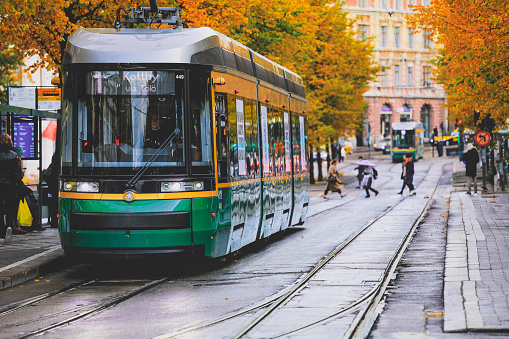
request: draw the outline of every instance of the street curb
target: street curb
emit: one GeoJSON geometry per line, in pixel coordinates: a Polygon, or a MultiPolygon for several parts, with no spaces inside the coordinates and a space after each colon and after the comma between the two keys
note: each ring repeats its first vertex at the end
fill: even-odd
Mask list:
{"type": "Polygon", "coordinates": [[[26,282],[33,279],[38,278],[46,274],[67,268],[71,265],[66,260],[63,255],[63,250],[59,248],[59,250],[48,253],[28,262],[13,267],[0,273],[0,290],[6,289],[26,282]]]}

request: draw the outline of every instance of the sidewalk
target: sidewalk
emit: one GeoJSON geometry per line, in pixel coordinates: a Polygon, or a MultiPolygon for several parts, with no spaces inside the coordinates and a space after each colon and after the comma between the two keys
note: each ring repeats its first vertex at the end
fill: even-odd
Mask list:
{"type": "Polygon", "coordinates": [[[494,198],[487,198],[480,196],[469,196],[463,191],[451,193],[450,207],[448,221],[448,235],[444,282],[444,332],[487,331],[505,332],[509,330],[509,306],[508,302],[509,288],[509,196],[504,194],[494,198]]]}
{"type": "Polygon", "coordinates": [[[28,233],[21,235],[13,235],[11,243],[4,243],[0,244],[0,289],[6,289],[57,270],[66,267],[67,263],[65,262],[60,244],[58,229],[54,228],[44,227],[44,232],[38,232],[28,233]]]}

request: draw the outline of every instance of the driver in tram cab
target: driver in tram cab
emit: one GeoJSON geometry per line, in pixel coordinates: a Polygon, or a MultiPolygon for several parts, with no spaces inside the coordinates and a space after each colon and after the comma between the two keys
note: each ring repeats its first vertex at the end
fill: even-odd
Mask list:
{"type": "Polygon", "coordinates": [[[144,139],[144,148],[159,148],[169,136],[167,127],[166,129],[161,121],[160,115],[156,112],[150,112],[144,139]]]}

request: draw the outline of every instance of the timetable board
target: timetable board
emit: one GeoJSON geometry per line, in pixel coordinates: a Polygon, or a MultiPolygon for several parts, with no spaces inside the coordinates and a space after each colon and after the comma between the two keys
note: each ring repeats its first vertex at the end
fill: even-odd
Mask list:
{"type": "Polygon", "coordinates": [[[37,119],[21,120],[15,119],[13,122],[13,127],[12,132],[13,136],[13,142],[14,146],[20,147],[23,151],[22,159],[37,159],[37,141],[38,137],[37,130],[37,119]]]}

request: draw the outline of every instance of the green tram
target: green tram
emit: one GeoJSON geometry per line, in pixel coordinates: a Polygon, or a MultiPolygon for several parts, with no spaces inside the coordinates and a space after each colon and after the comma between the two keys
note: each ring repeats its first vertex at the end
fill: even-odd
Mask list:
{"type": "Polygon", "coordinates": [[[404,154],[412,154],[415,161],[424,157],[424,125],[420,122],[409,121],[407,122],[396,122],[392,124],[391,153],[392,161],[394,162],[402,160],[404,154]]]}
{"type": "MultiPolygon", "coordinates": [[[[246,245],[292,226],[302,224],[306,218],[309,199],[309,182],[306,101],[302,79],[298,75],[258,54],[241,44],[209,28],[188,29],[181,26],[177,8],[159,8],[154,23],[166,21],[160,19],[177,15],[176,27],[164,29],[126,28],[117,21],[115,29],[79,29],[69,37],[63,62],[62,156],[59,195],[59,231],[65,256],[72,260],[87,261],[105,258],[129,258],[185,252],[212,257],[224,256],[246,245]]],[[[151,8],[136,8],[135,14],[145,13],[150,23],[151,8]]]]}

